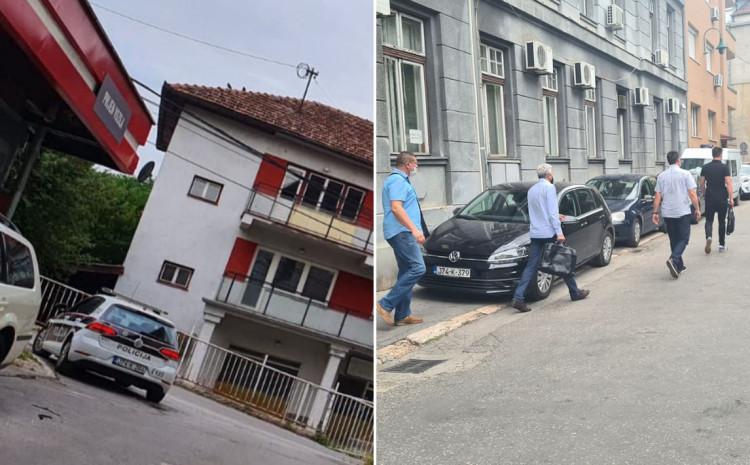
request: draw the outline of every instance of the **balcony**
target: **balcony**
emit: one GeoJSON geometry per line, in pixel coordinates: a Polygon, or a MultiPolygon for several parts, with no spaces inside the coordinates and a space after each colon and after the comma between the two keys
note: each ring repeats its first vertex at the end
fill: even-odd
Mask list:
{"type": "Polygon", "coordinates": [[[367,228],[342,218],[327,211],[307,206],[301,203],[301,199],[297,196],[292,199],[271,196],[257,191],[252,191],[248,206],[242,220],[244,224],[250,224],[254,217],[259,218],[297,230],[350,249],[373,256],[373,235],[372,228],[367,228]]]}
{"type": "Polygon", "coordinates": [[[251,314],[261,315],[269,319],[298,326],[302,328],[370,348],[373,348],[372,319],[359,316],[356,311],[344,311],[330,308],[323,302],[292,292],[278,288],[267,282],[240,275],[235,274],[223,277],[216,301],[231,305],[251,314]]]}

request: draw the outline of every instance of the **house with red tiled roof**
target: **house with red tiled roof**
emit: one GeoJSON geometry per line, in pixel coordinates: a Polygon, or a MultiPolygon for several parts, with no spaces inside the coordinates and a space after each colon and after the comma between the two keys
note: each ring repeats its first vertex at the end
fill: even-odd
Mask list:
{"type": "MultiPolygon", "coordinates": [[[[242,90],[164,83],[158,120],[157,147],[165,153],[163,161],[116,286],[116,293],[165,309],[180,331],[210,343],[264,362],[266,365],[320,385],[360,397],[370,397],[372,392],[373,224],[373,122],[320,103],[242,90]]],[[[230,366],[208,372],[209,382],[226,386],[230,366]]],[[[200,354],[192,354],[190,369],[200,372],[203,361],[200,354]]]]}

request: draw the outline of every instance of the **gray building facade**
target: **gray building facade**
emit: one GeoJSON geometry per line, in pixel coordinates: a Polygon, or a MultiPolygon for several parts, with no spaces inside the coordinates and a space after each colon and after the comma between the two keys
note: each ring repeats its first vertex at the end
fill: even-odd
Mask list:
{"type": "MultiPolygon", "coordinates": [[[[608,0],[440,0],[394,1],[377,16],[376,166],[378,190],[391,170],[395,154],[404,149],[417,154],[420,167],[413,179],[428,225],[433,228],[488,186],[508,181],[535,179],[535,166],[546,161],[554,166],[556,179],[582,183],[596,175],[628,172],[657,173],[663,169],[666,151],[686,148],[687,134],[684,34],[684,0],[613,0],[622,14],[621,27],[607,27],[608,0]],[[526,43],[533,41],[536,64],[553,54],[553,74],[543,74],[529,69],[526,43]],[[576,86],[576,63],[594,65],[594,89],[576,86]],[[637,88],[648,88],[647,105],[635,105],[637,88]],[[677,106],[679,114],[668,114],[668,102],[672,112],[677,106]]],[[[391,249],[380,233],[377,248],[378,290],[392,286],[397,270],[391,249]]],[[[377,232],[382,233],[382,205],[377,201],[377,232]]]]}

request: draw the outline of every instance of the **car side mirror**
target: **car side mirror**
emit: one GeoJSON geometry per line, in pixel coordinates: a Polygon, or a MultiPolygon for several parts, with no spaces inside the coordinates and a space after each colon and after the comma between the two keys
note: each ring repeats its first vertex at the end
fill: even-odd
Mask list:
{"type": "Polygon", "coordinates": [[[459,211],[460,211],[462,207],[458,207],[454,209],[452,213],[453,213],[454,216],[457,215],[459,211]]]}

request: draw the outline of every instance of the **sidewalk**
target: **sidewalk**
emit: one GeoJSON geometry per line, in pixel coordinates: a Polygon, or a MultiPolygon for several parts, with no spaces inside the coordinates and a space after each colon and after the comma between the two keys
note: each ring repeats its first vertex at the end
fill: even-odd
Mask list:
{"type": "Polygon", "coordinates": [[[12,364],[0,371],[0,377],[14,377],[34,379],[35,378],[43,378],[56,379],[57,377],[54,370],[50,365],[40,358],[32,353],[28,347],[12,364]]]}

